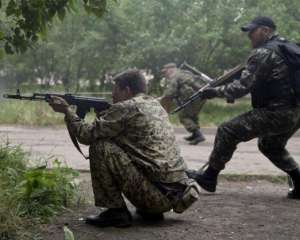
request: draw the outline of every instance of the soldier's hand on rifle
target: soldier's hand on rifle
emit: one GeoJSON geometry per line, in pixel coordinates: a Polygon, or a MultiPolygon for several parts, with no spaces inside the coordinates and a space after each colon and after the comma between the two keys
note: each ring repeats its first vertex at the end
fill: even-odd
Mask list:
{"type": "Polygon", "coordinates": [[[217,97],[217,90],[214,88],[209,87],[209,88],[204,89],[202,92],[202,98],[205,99],[211,99],[217,97]]]}
{"type": "Polygon", "coordinates": [[[49,104],[55,112],[64,113],[66,113],[69,106],[69,104],[62,98],[55,96],[51,96],[50,101],[49,99],[49,104]]]}

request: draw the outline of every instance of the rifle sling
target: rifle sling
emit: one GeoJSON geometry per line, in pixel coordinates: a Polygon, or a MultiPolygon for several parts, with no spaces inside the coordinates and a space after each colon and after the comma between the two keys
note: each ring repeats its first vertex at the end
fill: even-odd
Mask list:
{"type": "Polygon", "coordinates": [[[68,123],[67,126],[68,132],[73,144],[76,148],[87,161],[89,158],[89,156],[86,156],[82,151],[77,140],[76,136],[73,134],[72,133],[70,129],[69,128],[68,123]]]}

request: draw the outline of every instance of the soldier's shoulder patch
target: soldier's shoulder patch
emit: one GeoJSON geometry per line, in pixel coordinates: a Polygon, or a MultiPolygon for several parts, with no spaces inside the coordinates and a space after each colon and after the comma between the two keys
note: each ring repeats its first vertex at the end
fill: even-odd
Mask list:
{"type": "Polygon", "coordinates": [[[268,54],[272,52],[272,50],[265,48],[258,48],[253,50],[251,55],[264,55],[268,54]]]}

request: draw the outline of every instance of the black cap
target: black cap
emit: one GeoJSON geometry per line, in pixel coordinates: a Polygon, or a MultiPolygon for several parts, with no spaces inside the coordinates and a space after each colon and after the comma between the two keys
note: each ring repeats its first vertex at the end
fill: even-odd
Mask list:
{"type": "Polygon", "coordinates": [[[245,25],[246,26],[241,27],[241,30],[244,32],[248,32],[253,30],[261,26],[264,26],[269,27],[274,30],[276,30],[276,26],[273,20],[269,17],[264,16],[261,16],[254,18],[252,21],[245,25]]]}

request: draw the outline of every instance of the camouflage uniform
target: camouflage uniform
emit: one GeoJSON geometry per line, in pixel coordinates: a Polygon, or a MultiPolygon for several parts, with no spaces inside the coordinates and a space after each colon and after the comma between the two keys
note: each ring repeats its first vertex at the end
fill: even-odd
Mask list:
{"type": "Polygon", "coordinates": [[[175,141],[175,137],[172,126],[168,120],[167,114],[161,106],[158,101],[151,97],[143,94],[138,94],[137,96],[129,100],[113,104],[111,108],[97,115],[95,121],[91,124],[86,123],[70,110],[68,110],[65,120],[70,130],[77,138],[79,142],[90,146],[90,166],[96,206],[111,208],[121,208],[125,206],[122,193],[138,208],[153,213],[159,213],[167,211],[174,207],[178,199],[168,197],[158,188],[165,185],[174,184],[176,193],[181,194],[190,186],[194,186],[194,183],[188,179],[185,173],[186,167],[175,141]]]}
{"type": "MultiPolygon", "coordinates": [[[[166,85],[166,89],[164,92],[163,96],[167,96],[171,97],[175,101],[177,105],[184,103],[189,97],[203,86],[204,82],[202,83],[198,82],[194,77],[193,74],[188,71],[184,71],[179,69],[177,69],[175,73],[171,79],[169,79],[166,85]]],[[[205,102],[200,100],[191,104],[187,107],[180,111],[179,116],[180,123],[184,126],[187,131],[192,133],[200,128],[198,116],[205,102]]]]}
{"type": "MultiPolygon", "coordinates": [[[[283,171],[288,172],[298,168],[297,164],[285,147],[289,138],[300,128],[300,108],[295,99],[289,78],[289,71],[288,67],[283,60],[274,50],[266,48],[263,45],[252,52],[240,79],[224,86],[218,87],[218,96],[230,99],[238,98],[250,93],[252,98],[252,102],[253,110],[240,115],[233,119],[220,125],[217,131],[213,150],[209,158],[210,165],[215,169],[220,170],[224,169],[226,163],[231,159],[232,155],[235,150],[238,143],[245,142],[258,137],[258,146],[260,151],[274,164],[283,171]]],[[[276,37],[275,35],[270,41],[276,37]]]]}

